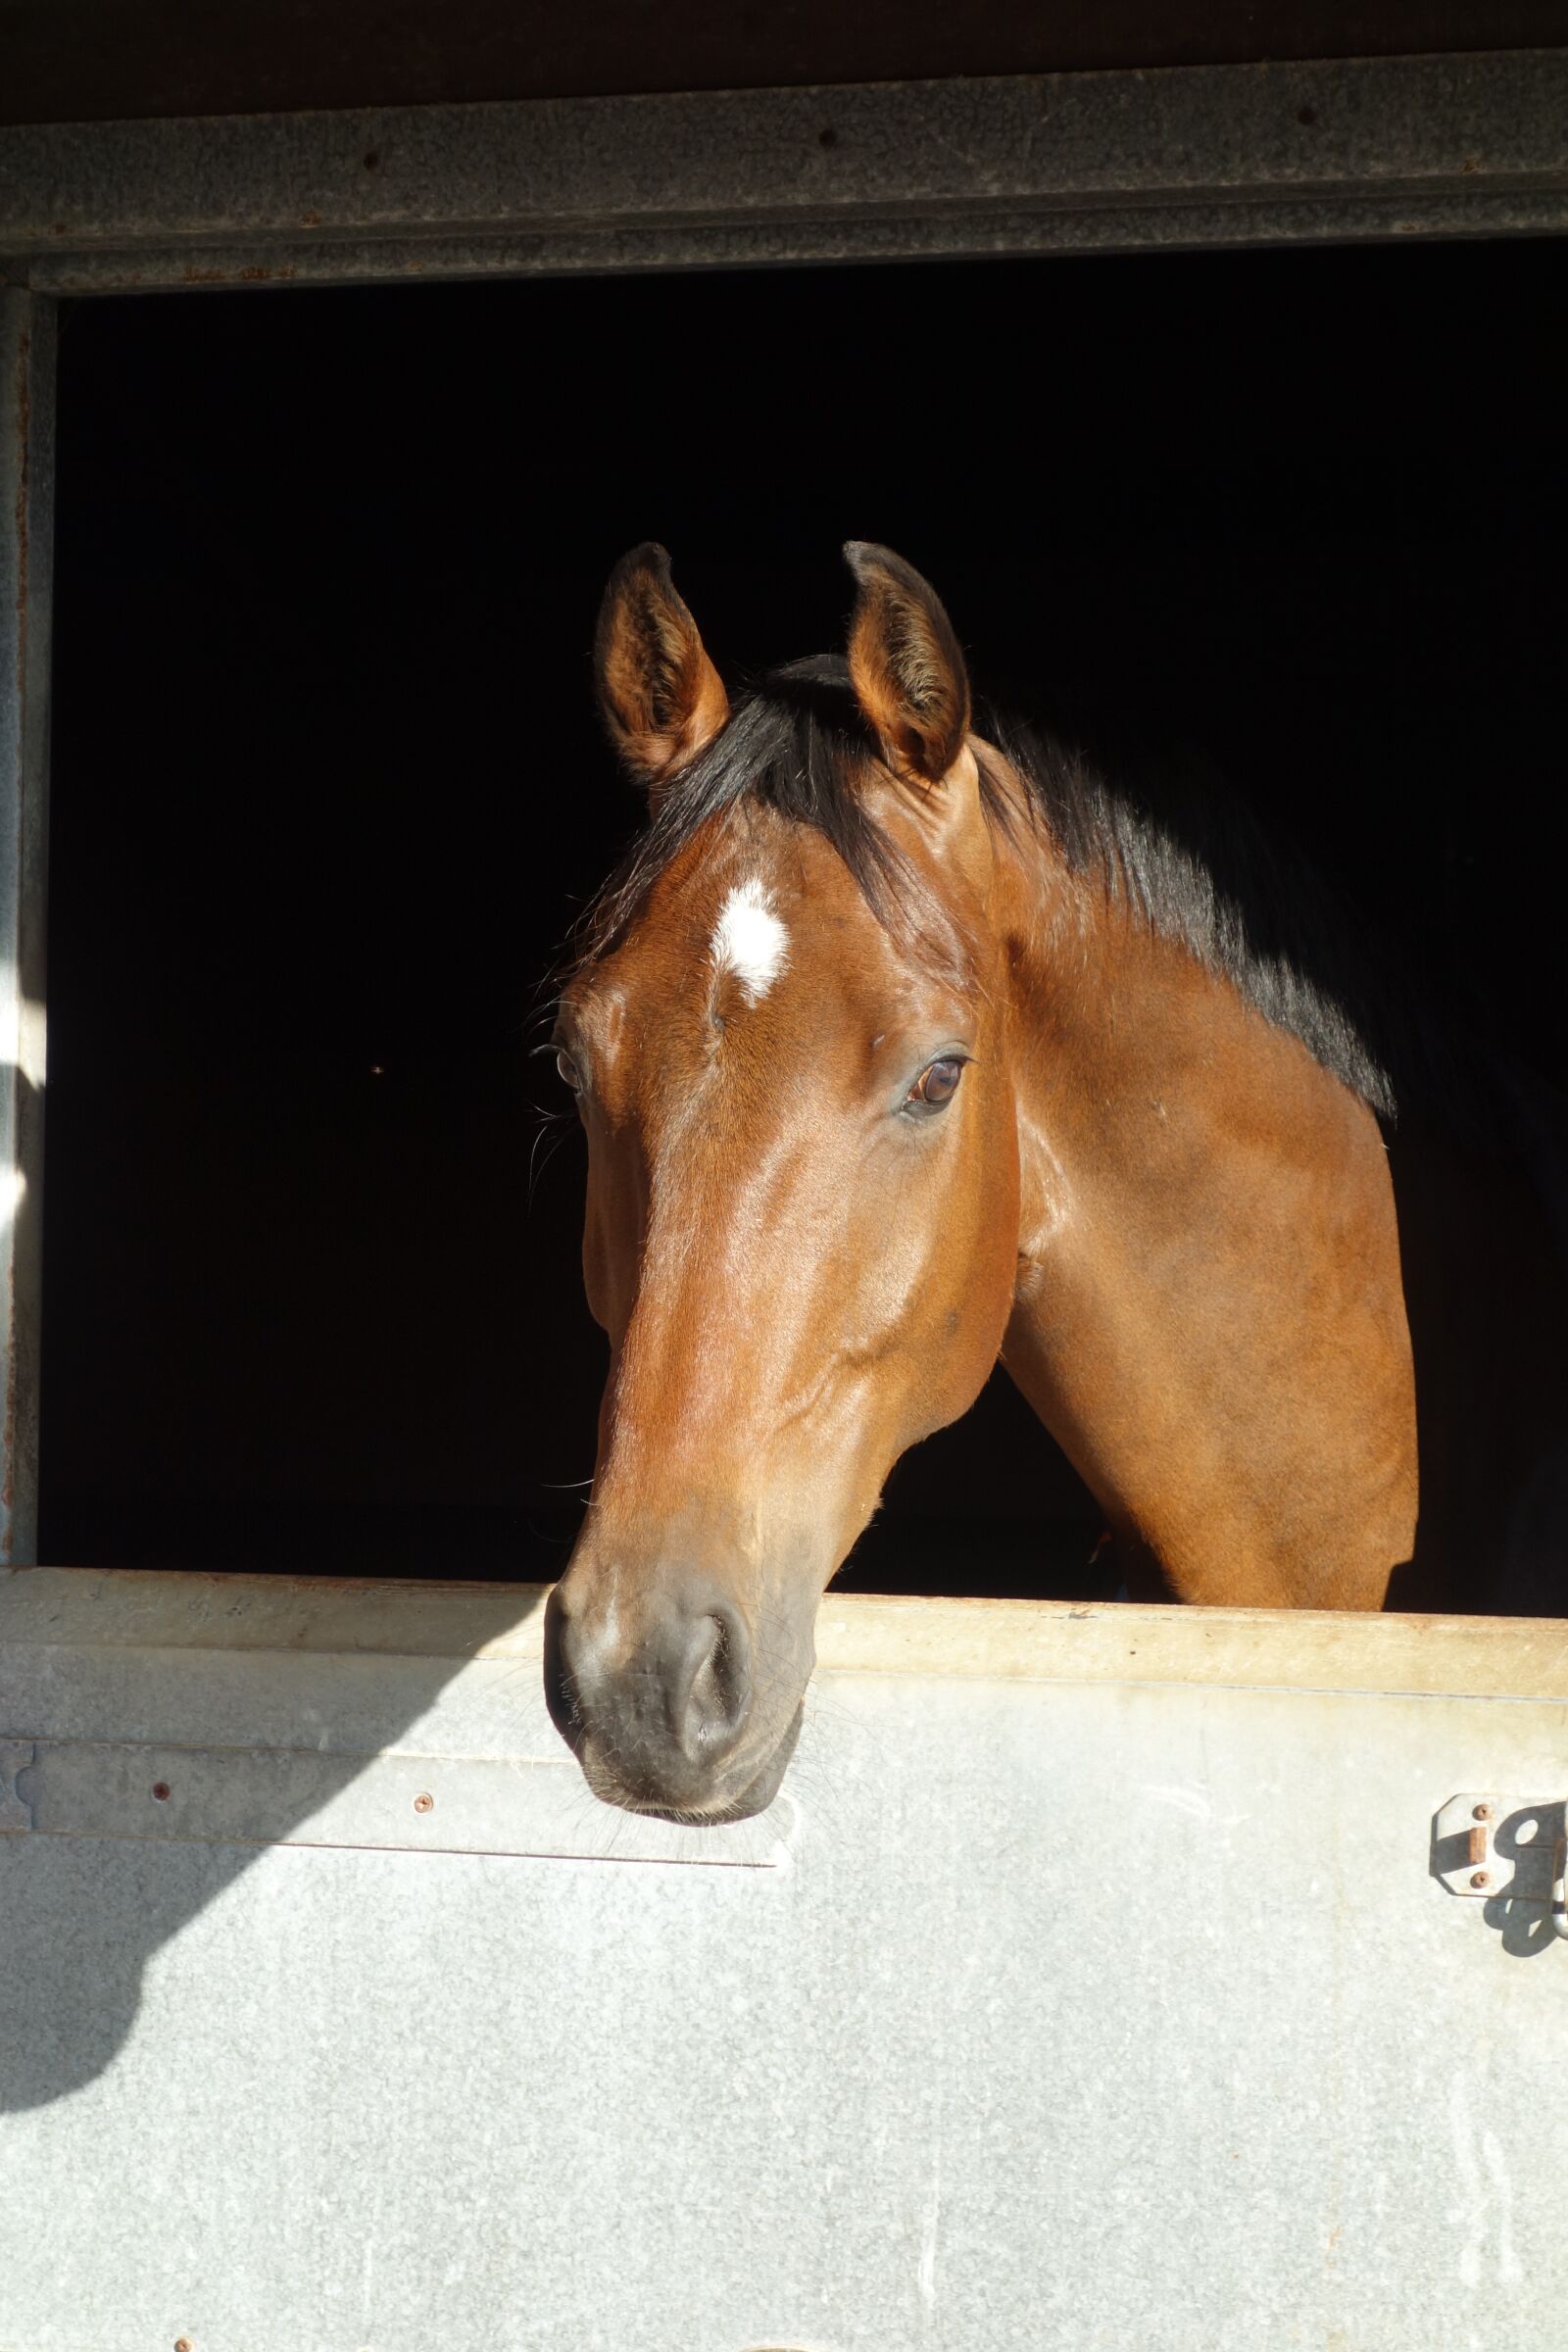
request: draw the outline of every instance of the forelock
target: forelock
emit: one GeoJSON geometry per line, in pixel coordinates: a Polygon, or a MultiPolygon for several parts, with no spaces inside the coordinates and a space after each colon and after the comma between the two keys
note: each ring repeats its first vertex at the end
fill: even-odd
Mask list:
{"type": "Polygon", "coordinates": [[[690,766],[667,783],[643,833],[587,909],[578,928],[577,969],[597,961],[621,943],[640,917],[658,882],[706,830],[747,807],[766,809],[822,837],[837,854],[870,910],[905,954],[963,989],[974,984],[977,946],[954,911],[869,810],[879,748],[853,693],[846,662],[833,656],[793,662],[769,674],[740,702],[718,736],[690,766]]]}

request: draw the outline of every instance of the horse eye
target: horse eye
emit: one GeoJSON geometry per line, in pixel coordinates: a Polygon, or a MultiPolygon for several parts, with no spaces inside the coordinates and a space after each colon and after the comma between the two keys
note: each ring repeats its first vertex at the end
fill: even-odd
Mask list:
{"type": "Polygon", "coordinates": [[[564,1051],[558,1051],[556,1058],[558,1073],[566,1085],[575,1093],[581,1092],[581,1081],[576,1066],[569,1055],[564,1051]]]}
{"type": "Polygon", "coordinates": [[[907,1101],[910,1106],[920,1105],[932,1109],[945,1106],[956,1092],[965,1066],[963,1060],[955,1056],[943,1056],[933,1061],[920,1075],[911,1089],[907,1101]]]}

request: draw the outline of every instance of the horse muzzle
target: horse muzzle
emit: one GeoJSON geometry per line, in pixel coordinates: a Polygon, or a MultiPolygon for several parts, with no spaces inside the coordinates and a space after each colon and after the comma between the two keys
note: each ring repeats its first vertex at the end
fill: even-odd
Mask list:
{"type": "MultiPolygon", "coordinates": [[[[567,1577],[549,1599],[545,1628],[545,1691],[552,1719],[575,1754],[595,1794],[625,1809],[702,1823],[741,1820],[765,1808],[777,1791],[800,1733],[801,1697],[785,1720],[758,1702],[754,1642],[746,1617],[734,1600],[701,1578],[671,1581],[640,1602],[629,1625],[614,1605],[578,1604],[567,1577]]],[[[803,1691],[813,1662],[808,1635],[794,1675],[775,1653],[768,1659],[768,1695],[803,1691]]]]}

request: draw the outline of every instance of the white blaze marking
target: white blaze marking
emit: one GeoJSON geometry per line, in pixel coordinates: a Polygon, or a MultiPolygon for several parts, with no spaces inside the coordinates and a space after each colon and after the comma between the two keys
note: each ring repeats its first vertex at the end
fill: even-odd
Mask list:
{"type": "Polygon", "coordinates": [[[767,888],[755,876],[730,891],[719,913],[711,940],[710,956],[716,976],[732,975],[739,981],[749,1004],[759,1004],[787,962],[788,931],[774,911],[767,888]]]}

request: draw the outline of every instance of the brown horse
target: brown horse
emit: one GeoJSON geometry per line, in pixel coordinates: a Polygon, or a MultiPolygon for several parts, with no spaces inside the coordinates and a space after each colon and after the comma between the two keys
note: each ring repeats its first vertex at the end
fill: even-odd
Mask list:
{"type": "MultiPolygon", "coordinates": [[[[597,632],[597,683],[613,743],[651,798],[650,827],[589,919],[586,950],[563,993],[555,1044],[590,1139],[584,1263],[589,1303],[612,1343],[591,1508],[550,1613],[546,1681],[554,1715],[601,1795],[626,1806],[705,1820],[741,1817],[770,1800],[792,1752],[811,1662],[814,1610],[904,1450],[966,1410],[1000,1358],[1098,1499],[1134,1586],[1200,1602],[1372,1610],[1417,1552],[1417,1377],[1385,1117],[1393,1101],[1353,1001],[1304,976],[1269,907],[1329,925],[1309,884],[1255,849],[1246,908],[1196,857],[1069,757],[1037,741],[1004,750],[971,732],[967,675],[948,615],[924,579],[885,548],[850,545],[857,593],[847,659],[792,664],[733,710],[659,547],[635,549],[612,576],[597,632]]],[[[1565,1428],[1561,1368],[1545,1317],[1499,1362],[1440,1278],[1428,1310],[1464,1381],[1433,1408],[1465,1418],[1421,1432],[1451,1524],[1421,1524],[1427,1554],[1453,1558],[1499,1530],[1498,1494],[1519,1492],[1565,1428]],[[1512,1370],[1533,1396],[1483,1431],[1475,1396],[1512,1370]],[[1444,1476],[1447,1446],[1465,1448],[1464,1476],[1444,1476]]],[[[1492,1211],[1486,1290],[1533,1276],[1539,1303],[1549,1255],[1523,1192],[1511,1229],[1492,1211]]],[[[1423,1193],[1423,1248],[1450,1269],[1486,1224],[1449,1180],[1423,1193]]]]}

